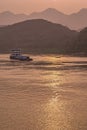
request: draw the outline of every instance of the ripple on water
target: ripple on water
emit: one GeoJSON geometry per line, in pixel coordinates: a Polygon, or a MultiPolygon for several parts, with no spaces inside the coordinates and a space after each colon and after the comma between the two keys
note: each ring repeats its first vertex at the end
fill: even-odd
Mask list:
{"type": "Polygon", "coordinates": [[[30,62],[15,61],[11,61],[8,59],[9,55],[0,55],[0,129],[3,130],[87,130],[87,75],[87,58],[73,57],[68,57],[53,55],[33,56],[32,54],[31,56],[34,60],[30,62]]]}

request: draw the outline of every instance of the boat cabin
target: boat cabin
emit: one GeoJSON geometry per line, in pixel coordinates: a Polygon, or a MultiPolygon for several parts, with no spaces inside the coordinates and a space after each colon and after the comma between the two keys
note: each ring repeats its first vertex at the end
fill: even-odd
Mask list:
{"type": "Polygon", "coordinates": [[[25,61],[23,60],[31,61],[32,60],[29,56],[25,56],[21,54],[21,49],[15,49],[11,50],[10,60],[11,59],[20,60],[25,61]]]}

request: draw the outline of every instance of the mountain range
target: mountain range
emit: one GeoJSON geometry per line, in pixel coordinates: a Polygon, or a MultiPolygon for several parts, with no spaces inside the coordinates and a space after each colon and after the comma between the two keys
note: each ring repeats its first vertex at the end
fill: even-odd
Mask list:
{"type": "Polygon", "coordinates": [[[44,19],[52,22],[55,23],[61,24],[70,28],[71,29],[76,30],[80,30],[86,27],[87,25],[87,8],[84,8],[79,11],[79,12],[68,15],[61,12],[53,8],[49,8],[41,12],[34,12],[28,15],[24,14],[15,14],[13,13],[8,11],[0,13],[0,25],[9,25],[23,21],[33,19],[44,19]]]}
{"type": "Polygon", "coordinates": [[[24,21],[29,18],[28,17],[26,14],[15,14],[9,11],[5,11],[5,12],[0,13],[0,26],[9,25],[23,21],[24,21]]]}
{"type": "Polygon", "coordinates": [[[38,50],[40,50],[41,54],[44,50],[49,53],[49,51],[60,53],[67,53],[65,52],[70,51],[70,47],[74,38],[78,35],[78,32],[70,30],[70,29],[62,25],[53,23],[42,19],[33,19],[35,20],[30,20],[14,24],[15,25],[10,25],[5,27],[1,27],[0,30],[0,53],[3,52],[8,53],[11,49],[16,48],[21,48],[26,52],[28,53],[32,50],[34,50],[35,53],[38,50]]]}

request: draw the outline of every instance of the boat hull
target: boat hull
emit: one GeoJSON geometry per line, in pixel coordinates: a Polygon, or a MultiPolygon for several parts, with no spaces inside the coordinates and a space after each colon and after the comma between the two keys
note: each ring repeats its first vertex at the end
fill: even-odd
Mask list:
{"type": "Polygon", "coordinates": [[[23,61],[32,61],[34,59],[27,57],[29,56],[10,56],[10,59],[23,61]]]}

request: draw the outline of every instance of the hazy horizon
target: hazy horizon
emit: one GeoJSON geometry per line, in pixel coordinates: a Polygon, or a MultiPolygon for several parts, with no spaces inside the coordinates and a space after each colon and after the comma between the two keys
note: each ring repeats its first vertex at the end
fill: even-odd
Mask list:
{"type": "Polygon", "coordinates": [[[44,9],[38,11],[34,11],[33,9],[33,11],[29,13],[23,12],[17,12],[10,10],[5,10],[0,12],[1,13],[6,12],[10,12],[14,14],[22,14],[29,15],[35,12],[39,13],[45,11],[47,9],[54,9],[60,12],[65,14],[66,15],[70,15],[76,13],[77,13],[81,10],[83,9],[87,9],[87,8],[82,8],[76,11],[74,11],[70,13],[66,13],[62,11],[55,8],[49,7],[48,8],[44,8],[44,9]]]}
{"type": "Polygon", "coordinates": [[[68,0],[41,0],[43,1],[39,0],[35,0],[37,1],[31,0],[24,0],[20,1],[20,0],[19,1],[15,0],[11,1],[12,0],[6,0],[8,1],[2,0],[4,1],[0,1],[0,12],[6,11],[10,11],[16,13],[24,13],[29,14],[29,13],[42,11],[47,8],[54,8],[60,11],[61,12],[65,13],[66,14],[70,14],[76,12],[77,12],[81,9],[83,8],[87,8],[87,1],[83,0],[79,0],[75,1],[71,0],[70,1],[68,0]]]}

